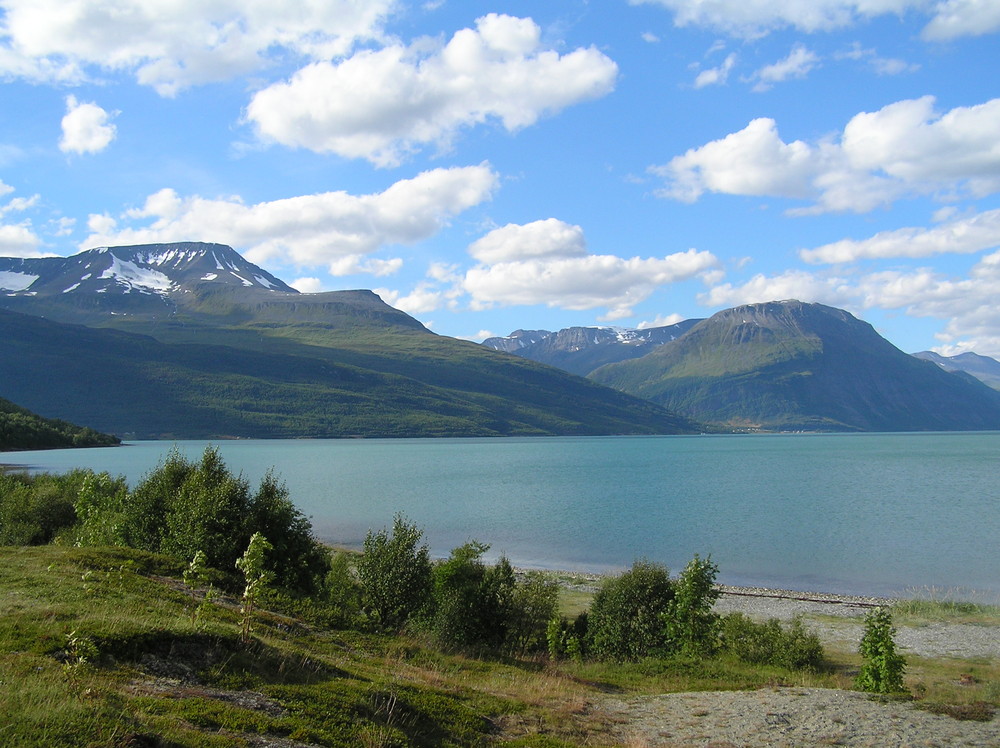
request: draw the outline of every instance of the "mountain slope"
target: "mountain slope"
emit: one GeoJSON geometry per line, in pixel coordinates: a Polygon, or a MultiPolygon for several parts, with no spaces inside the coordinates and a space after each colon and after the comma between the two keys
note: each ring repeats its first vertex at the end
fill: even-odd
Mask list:
{"type": "Polygon", "coordinates": [[[188,243],[93,250],[71,258],[44,258],[53,262],[6,260],[0,264],[0,306],[29,316],[8,312],[0,316],[0,331],[9,342],[0,353],[0,374],[10,395],[30,407],[59,408],[57,415],[117,433],[176,438],[231,436],[384,436],[542,434],[673,433],[693,431],[694,425],[652,404],[538,364],[429,332],[417,321],[365,290],[300,295],[226,247],[188,243]],[[80,321],[90,328],[68,326],[80,321]]]}
{"type": "Polygon", "coordinates": [[[0,398],[0,451],[47,449],[70,447],[86,447],[111,446],[120,444],[120,440],[108,434],[99,433],[88,427],[82,427],[60,420],[44,418],[5,399],[0,398]]]}
{"type": "Polygon", "coordinates": [[[586,376],[602,365],[644,356],[657,346],[678,338],[701,320],[694,319],[667,326],[639,330],[593,327],[571,327],[556,332],[519,330],[504,338],[490,338],[483,341],[483,346],[497,350],[503,350],[528,359],[553,366],[581,376],[586,376]]]}
{"type": "Polygon", "coordinates": [[[1000,429],[1000,394],[975,381],[950,374],[900,351],[847,312],[822,305],[788,301],[748,305],[723,311],[693,327],[685,336],[659,347],[643,358],[602,367],[590,375],[594,380],[653,401],[695,419],[735,429],[792,430],[848,430],[881,431],[1000,429]]]}
{"type": "Polygon", "coordinates": [[[946,371],[953,372],[963,372],[972,376],[995,389],[1000,389],[1000,362],[993,358],[969,352],[948,357],[929,351],[925,351],[911,354],[915,357],[933,362],[946,371]]]}

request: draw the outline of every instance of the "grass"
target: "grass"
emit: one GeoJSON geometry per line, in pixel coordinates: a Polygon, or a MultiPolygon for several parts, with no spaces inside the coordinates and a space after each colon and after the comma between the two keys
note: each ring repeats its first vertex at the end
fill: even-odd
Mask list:
{"type": "MultiPolygon", "coordinates": [[[[591,706],[608,694],[644,694],[696,690],[748,689],[779,685],[848,688],[858,665],[857,653],[829,651],[830,665],[820,674],[749,665],[728,658],[649,660],[634,664],[549,662],[542,656],[505,660],[483,660],[438,651],[417,638],[384,636],[315,627],[274,612],[262,611],[254,622],[252,643],[242,645],[237,601],[221,597],[196,616],[200,601],[180,581],[182,566],[168,558],[124,549],[89,549],[47,546],[0,549],[0,745],[33,746],[242,746],[259,735],[324,746],[474,746],[479,745],[560,746],[613,744],[612,724],[591,706]]],[[[927,708],[958,716],[982,716],[1000,705],[1000,665],[992,661],[912,660],[906,684],[927,708]]]]}

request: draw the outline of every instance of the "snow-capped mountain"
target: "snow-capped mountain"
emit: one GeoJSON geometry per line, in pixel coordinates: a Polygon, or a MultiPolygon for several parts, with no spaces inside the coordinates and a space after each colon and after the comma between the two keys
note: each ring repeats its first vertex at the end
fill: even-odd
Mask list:
{"type": "Polygon", "coordinates": [[[677,338],[701,320],[693,319],[672,325],[638,330],[615,327],[572,327],[553,332],[542,330],[518,330],[505,337],[495,337],[484,340],[481,345],[561,368],[572,373],[584,376],[602,365],[643,356],[656,347],[677,338]]]}
{"type": "Polygon", "coordinates": [[[136,294],[166,296],[187,291],[204,284],[237,286],[296,293],[294,289],[244,258],[230,247],[219,244],[184,242],[177,243],[95,248],[69,257],[21,258],[0,258],[0,292],[9,297],[24,295],[38,297],[75,294],[81,295],[98,294],[117,296],[136,294]]]}

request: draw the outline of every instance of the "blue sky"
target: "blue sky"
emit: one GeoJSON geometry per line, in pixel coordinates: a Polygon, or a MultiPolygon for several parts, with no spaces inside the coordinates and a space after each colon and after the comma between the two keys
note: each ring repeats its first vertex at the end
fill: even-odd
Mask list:
{"type": "Polygon", "coordinates": [[[523,328],[554,330],[573,325],[649,326],[704,316],[737,304],[792,298],[848,308],[904,350],[1000,352],[1000,0],[553,0],[543,3],[219,0],[0,0],[0,256],[66,255],[97,246],[172,241],[224,242],[304,292],[370,287],[441,334],[475,339],[523,328]]]}

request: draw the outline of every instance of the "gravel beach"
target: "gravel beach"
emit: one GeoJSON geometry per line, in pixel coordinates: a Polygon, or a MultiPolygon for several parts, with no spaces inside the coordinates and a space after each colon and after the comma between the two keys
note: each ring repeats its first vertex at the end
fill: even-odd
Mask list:
{"type": "MultiPolygon", "coordinates": [[[[819,746],[867,746],[873,748],[931,748],[957,746],[1000,748],[1000,715],[987,722],[962,721],[920,710],[910,702],[876,700],[861,692],[830,689],[779,687],[746,692],[707,692],[604,698],[594,705],[614,726],[614,736],[622,745],[638,748],[654,747],[745,748],[819,746]]],[[[892,602],[884,599],[725,586],[716,607],[720,613],[741,612],[756,619],[776,618],[785,622],[801,615],[807,628],[817,633],[824,645],[856,647],[862,632],[862,619],[869,609],[892,602]]],[[[896,639],[900,652],[917,656],[1000,659],[1000,627],[934,622],[921,627],[900,627],[896,639]]]]}

